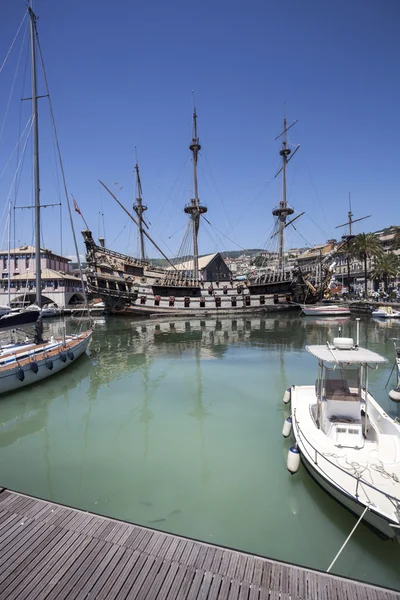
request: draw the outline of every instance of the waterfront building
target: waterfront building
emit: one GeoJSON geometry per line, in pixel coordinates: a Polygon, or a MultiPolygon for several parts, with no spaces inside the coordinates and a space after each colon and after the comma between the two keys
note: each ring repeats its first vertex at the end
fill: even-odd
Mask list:
{"type": "MultiPolygon", "coordinates": [[[[8,304],[9,299],[12,306],[27,305],[32,304],[35,300],[36,289],[35,250],[33,246],[24,245],[18,248],[0,251],[0,267],[1,271],[0,292],[0,304],[8,304]]],[[[68,258],[58,255],[47,249],[41,249],[42,299],[42,304],[55,303],[61,307],[77,304],[84,302],[81,280],[73,274],[71,262],[68,258]]]]}

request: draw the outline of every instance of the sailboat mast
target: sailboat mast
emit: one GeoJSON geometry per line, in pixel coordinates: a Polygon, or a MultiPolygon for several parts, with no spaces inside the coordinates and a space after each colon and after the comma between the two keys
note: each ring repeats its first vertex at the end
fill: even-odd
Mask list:
{"type": "Polygon", "coordinates": [[[193,171],[194,193],[194,197],[189,205],[185,206],[184,212],[191,215],[193,230],[193,275],[194,279],[199,279],[198,254],[198,234],[201,214],[207,213],[207,207],[200,205],[198,193],[197,166],[198,158],[198,154],[201,148],[197,134],[197,116],[196,109],[194,106],[193,121],[193,136],[190,148],[193,154],[193,171]]]}
{"type": "MultiPolygon", "coordinates": [[[[278,217],[279,221],[279,228],[278,232],[279,236],[278,261],[278,267],[279,271],[282,271],[284,266],[284,231],[287,225],[286,221],[288,216],[293,214],[294,210],[287,206],[286,189],[286,169],[291,151],[287,146],[287,129],[288,131],[286,116],[286,109],[283,123],[284,127],[282,135],[283,135],[282,149],[279,151],[283,161],[282,167],[278,173],[283,170],[283,186],[282,199],[279,204],[279,206],[273,210],[273,215],[278,217]]],[[[299,146],[298,146],[295,151],[296,152],[299,146]]]]}
{"type": "Polygon", "coordinates": [[[349,191],[349,210],[348,214],[349,222],[349,236],[352,237],[352,227],[353,221],[352,219],[353,215],[351,207],[351,195],[349,191]]]}
{"type": "Polygon", "coordinates": [[[143,227],[144,221],[142,216],[144,211],[147,210],[147,206],[143,205],[142,200],[142,189],[140,177],[139,168],[138,162],[136,162],[135,169],[136,173],[137,185],[137,193],[136,204],[132,205],[134,210],[138,216],[139,226],[139,234],[141,253],[141,259],[144,261],[146,258],[145,253],[144,236],[143,227]]]}
{"type": "MultiPolygon", "coordinates": [[[[286,172],[287,158],[290,151],[287,147],[287,136],[286,132],[287,126],[286,114],[284,120],[284,130],[283,145],[282,149],[280,153],[283,159],[283,190],[282,209],[287,209],[286,188],[286,172]]],[[[280,219],[279,224],[279,269],[283,269],[284,242],[284,237],[285,221],[282,219],[280,219]]]]}
{"type": "Polygon", "coordinates": [[[28,9],[30,20],[31,54],[32,90],[32,109],[33,131],[33,168],[34,188],[35,228],[35,254],[36,258],[35,262],[36,268],[36,303],[40,308],[41,304],[41,259],[40,236],[40,194],[39,171],[39,148],[38,125],[37,90],[36,75],[36,16],[30,6],[28,9]]]}

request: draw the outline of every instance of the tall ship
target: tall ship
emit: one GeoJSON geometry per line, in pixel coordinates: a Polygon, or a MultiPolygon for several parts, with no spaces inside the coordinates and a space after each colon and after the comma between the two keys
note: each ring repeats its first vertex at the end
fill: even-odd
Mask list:
{"type": "Polygon", "coordinates": [[[100,181],[103,186],[134,222],[138,228],[140,257],[131,257],[106,248],[103,237],[96,243],[90,230],[86,228],[82,233],[86,248],[87,269],[86,274],[89,293],[103,299],[109,312],[114,313],[148,316],[153,315],[218,314],[266,311],[277,305],[287,306],[294,304],[314,303],[321,299],[326,291],[331,277],[331,270],[327,264],[328,256],[318,265],[307,265],[307,269],[286,267],[284,259],[284,230],[301,215],[288,220],[295,211],[286,201],[286,172],[288,163],[299,147],[292,154],[287,141],[287,132],[294,123],[288,127],[285,116],[282,133],[277,138],[283,137],[281,152],[282,166],[276,175],[283,173],[282,199],[273,211],[277,224],[276,237],[278,241],[278,248],[273,265],[263,265],[244,280],[236,281],[220,253],[204,256],[199,256],[198,239],[201,220],[208,209],[199,199],[197,166],[201,147],[197,131],[197,113],[194,107],[193,118],[193,136],[189,147],[193,158],[193,198],[183,208],[188,217],[188,225],[186,235],[186,248],[190,244],[190,255],[180,262],[165,255],[150,235],[148,226],[143,215],[147,208],[143,203],[142,188],[138,163],[135,167],[137,190],[137,197],[131,214],[111,190],[100,181]],[[145,242],[150,242],[165,259],[167,267],[156,267],[146,260],[145,242]]]}

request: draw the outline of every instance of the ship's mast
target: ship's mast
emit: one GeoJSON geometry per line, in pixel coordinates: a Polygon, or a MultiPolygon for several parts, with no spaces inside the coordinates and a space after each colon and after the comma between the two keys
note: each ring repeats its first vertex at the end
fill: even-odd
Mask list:
{"type": "Polygon", "coordinates": [[[190,148],[193,154],[193,171],[194,193],[194,197],[188,205],[186,205],[184,209],[185,213],[190,215],[192,221],[193,235],[193,275],[194,279],[199,279],[198,256],[198,234],[201,214],[207,213],[207,208],[200,204],[198,193],[197,168],[198,154],[201,148],[197,134],[197,116],[196,109],[194,106],[193,121],[193,136],[190,148]]]}
{"type": "Polygon", "coordinates": [[[278,267],[280,271],[283,270],[284,258],[284,232],[286,225],[286,221],[288,216],[294,213],[293,209],[287,205],[286,190],[286,171],[287,165],[291,151],[287,146],[287,127],[286,112],[285,112],[283,133],[280,135],[283,135],[282,149],[279,151],[283,161],[283,165],[279,172],[283,170],[283,195],[278,207],[273,210],[273,215],[278,217],[279,221],[279,239],[278,262],[278,267]]]}
{"type": "Polygon", "coordinates": [[[35,201],[34,205],[35,211],[35,252],[36,258],[35,262],[36,268],[36,303],[40,308],[41,304],[41,259],[40,236],[40,195],[39,172],[39,148],[38,125],[37,91],[36,78],[36,16],[29,6],[28,10],[30,21],[31,52],[32,100],[33,154],[34,197],[35,201]]]}
{"type": "Polygon", "coordinates": [[[138,217],[139,227],[139,234],[141,253],[141,259],[144,261],[146,258],[145,254],[144,235],[143,226],[145,222],[143,218],[143,212],[147,210],[147,206],[142,204],[142,189],[140,177],[139,168],[138,162],[136,162],[135,169],[136,173],[137,185],[137,195],[136,202],[133,206],[133,208],[136,213],[138,217]]]}

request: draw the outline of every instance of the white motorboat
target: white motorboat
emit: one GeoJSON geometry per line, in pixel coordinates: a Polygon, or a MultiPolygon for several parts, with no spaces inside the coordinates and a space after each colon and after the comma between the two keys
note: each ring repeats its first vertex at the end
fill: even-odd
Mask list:
{"type": "Polygon", "coordinates": [[[305,316],[350,316],[350,310],[348,307],[344,307],[335,305],[324,305],[322,306],[303,306],[302,311],[305,316]]]}
{"type": "Polygon", "coordinates": [[[7,305],[0,305],[0,317],[1,317],[8,314],[11,310],[11,308],[7,305]]]}
{"type": "Polygon", "coordinates": [[[397,344],[397,338],[393,339],[395,351],[395,363],[393,368],[396,368],[397,379],[397,383],[396,387],[389,392],[389,396],[392,401],[399,403],[400,401],[400,345],[397,344]]]}
{"type": "Polygon", "coordinates": [[[287,468],[293,473],[300,467],[300,459],[310,474],[323,489],[385,537],[392,538],[400,534],[400,424],[392,419],[374,399],[368,390],[368,370],[388,361],[383,356],[354,344],[352,338],[334,338],[333,344],[307,346],[307,350],[318,360],[318,376],[315,384],[294,386],[284,394],[284,402],[291,402],[291,416],[285,421],[283,433],[287,438],[292,426],[296,444],[289,449],[287,468]]]}
{"type": "Polygon", "coordinates": [[[42,318],[55,317],[60,316],[62,313],[62,309],[59,307],[54,303],[50,303],[43,306],[41,310],[41,314],[42,318]]]}
{"type": "Polygon", "coordinates": [[[396,318],[400,318],[400,311],[394,309],[390,306],[380,306],[379,308],[375,310],[371,313],[373,317],[385,318],[386,319],[396,318]]]}

